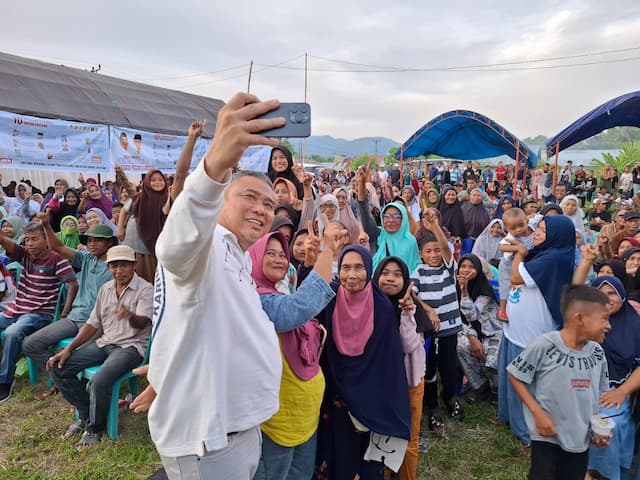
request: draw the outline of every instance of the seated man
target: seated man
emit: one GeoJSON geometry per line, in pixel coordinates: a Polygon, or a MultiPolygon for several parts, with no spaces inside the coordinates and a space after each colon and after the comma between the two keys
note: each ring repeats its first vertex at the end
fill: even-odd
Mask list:
{"type": "Polygon", "coordinates": [[[47,367],[55,384],[66,400],[77,408],[79,418],[61,437],[65,439],[84,431],[76,447],[80,449],[98,443],[106,426],[112,387],[116,380],[142,362],[150,335],[153,304],[153,286],[135,274],[135,253],[129,246],[113,246],[107,253],[107,265],[114,278],[101,287],[94,308],[85,324],[81,327],[70,345],[49,359],[47,367]],[[89,393],[84,382],[76,375],[87,367],[102,365],[92,381],[89,393]],[[88,343],[98,331],[103,332],[97,339],[88,343]]]}
{"type": "MultiPolygon", "coordinates": [[[[24,354],[31,358],[39,369],[43,371],[50,356],[49,348],[57,345],[59,341],[77,335],[80,328],[88,318],[94,307],[99,290],[104,284],[113,278],[105,262],[108,249],[118,243],[117,239],[110,228],[105,225],[97,225],[86,235],[80,235],[82,244],[87,245],[87,251],[79,251],[65,246],[53,230],[49,222],[49,216],[43,212],[37,215],[43,226],[50,248],[70,261],[72,266],[79,271],[79,290],[69,312],[63,311],[60,320],[55,322],[28,336],[24,341],[22,346],[24,354]]],[[[57,388],[53,385],[50,389],[36,394],[36,398],[43,399],[57,392],[57,388]]]]}
{"type": "Polygon", "coordinates": [[[0,233],[0,243],[6,250],[10,257],[22,264],[22,271],[15,299],[0,315],[0,331],[4,330],[3,353],[0,363],[0,403],[6,401],[10,396],[13,388],[15,369],[21,350],[22,342],[25,337],[50,323],[55,313],[57,300],[62,283],[67,283],[69,289],[63,312],[69,311],[78,288],[76,276],[69,262],[57,253],[48,250],[46,237],[42,225],[33,221],[24,228],[25,247],[18,245],[0,233]]]}

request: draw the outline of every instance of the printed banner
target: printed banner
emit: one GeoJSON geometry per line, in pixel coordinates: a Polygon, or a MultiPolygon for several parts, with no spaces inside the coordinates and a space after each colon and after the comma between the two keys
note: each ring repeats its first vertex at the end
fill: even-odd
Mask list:
{"type": "MultiPolygon", "coordinates": [[[[187,136],[182,136],[159,134],[144,131],[112,126],[110,130],[110,158],[112,163],[120,165],[126,173],[143,173],[155,167],[165,173],[175,172],[177,161],[186,142],[187,136]]],[[[207,150],[210,141],[200,137],[196,142],[192,157],[190,170],[194,169],[207,150]]]]}
{"type": "Polygon", "coordinates": [[[242,170],[255,171],[267,173],[272,147],[259,145],[257,146],[249,146],[245,151],[239,163],[239,169],[242,170]]]}
{"type": "Polygon", "coordinates": [[[113,170],[109,161],[109,132],[107,126],[41,118],[0,111],[0,167],[35,170],[58,171],[72,171],[105,173],[113,170]]]}

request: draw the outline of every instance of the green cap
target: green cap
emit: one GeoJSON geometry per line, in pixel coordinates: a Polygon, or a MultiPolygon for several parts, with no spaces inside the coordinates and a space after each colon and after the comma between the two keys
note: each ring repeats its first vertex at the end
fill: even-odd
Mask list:
{"type": "Polygon", "coordinates": [[[87,234],[83,235],[79,235],[80,241],[85,245],[89,237],[95,238],[99,238],[110,239],[116,237],[111,228],[106,225],[100,224],[93,227],[87,234]]]}

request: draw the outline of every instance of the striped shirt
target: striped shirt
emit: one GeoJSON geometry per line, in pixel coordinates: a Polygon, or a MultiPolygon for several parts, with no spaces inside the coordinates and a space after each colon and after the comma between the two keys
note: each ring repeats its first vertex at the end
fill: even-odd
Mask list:
{"type": "Polygon", "coordinates": [[[418,298],[434,309],[440,320],[441,324],[438,336],[447,336],[455,334],[462,330],[462,322],[459,310],[459,304],[457,295],[455,274],[456,264],[452,257],[449,266],[444,262],[438,267],[431,267],[425,264],[418,265],[412,274],[411,279],[417,289],[418,298]]]}
{"type": "Polygon", "coordinates": [[[58,296],[62,284],[75,280],[76,276],[68,260],[57,253],[49,250],[44,257],[34,258],[22,247],[16,244],[15,260],[20,262],[23,267],[15,299],[6,309],[3,314],[8,317],[15,317],[29,313],[34,313],[54,315],[58,296]]]}

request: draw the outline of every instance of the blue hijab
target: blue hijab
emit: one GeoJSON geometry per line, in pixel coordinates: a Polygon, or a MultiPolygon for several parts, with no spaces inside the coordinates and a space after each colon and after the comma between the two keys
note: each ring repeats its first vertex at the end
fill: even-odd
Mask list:
{"type": "MultiPolygon", "coordinates": [[[[332,404],[336,395],[343,399],[349,412],[359,421],[374,432],[408,440],[410,436],[411,416],[407,381],[403,359],[403,352],[393,305],[389,298],[373,283],[374,309],[374,328],[362,355],[356,356],[341,355],[333,340],[332,321],[335,305],[335,298],[317,317],[328,332],[323,365],[327,383],[325,401],[332,404]]],[[[371,253],[360,245],[349,245],[341,251],[338,261],[338,272],[346,252],[354,251],[362,256],[367,273],[367,282],[371,281],[373,271],[371,253]]],[[[335,283],[331,286],[335,290],[342,287],[335,283]]]]}
{"type": "Polygon", "coordinates": [[[575,227],[571,219],[562,215],[544,217],[546,229],[546,237],[545,241],[531,250],[523,265],[540,290],[556,325],[561,329],[564,323],[560,308],[560,300],[563,287],[571,283],[574,268],[575,250],[575,227]]]}
{"type": "Polygon", "coordinates": [[[389,207],[393,207],[399,210],[402,216],[401,224],[399,230],[393,233],[387,232],[384,227],[380,227],[380,233],[377,239],[377,250],[373,258],[373,269],[387,256],[396,256],[402,259],[407,265],[411,273],[421,263],[416,238],[411,234],[405,206],[398,202],[392,202],[384,206],[381,212],[381,221],[384,222],[383,216],[389,207]]]}
{"type": "Polygon", "coordinates": [[[505,200],[509,200],[512,205],[513,208],[514,204],[513,196],[506,194],[500,197],[497,205],[495,213],[492,219],[502,219],[503,214],[504,212],[503,208],[503,204],[505,200]]]}
{"type": "Polygon", "coordinates": [[[636,368],[640,367],[640,317],[633,307],[629,304],[626,298],[626,292],[622,283],[618,278],[611,276],[602,276],[597,278],[592,282],[592,286],[599,288],[604,284],[608,284],[617,292],[622,304],[621,309],[610,317],[611,330],[607,333],[602,344],[607,359],[610,381],[616,384],[621,384],[636,368]]]}

